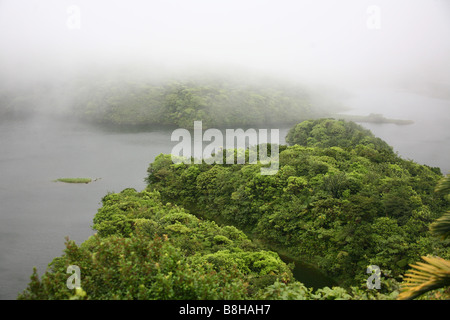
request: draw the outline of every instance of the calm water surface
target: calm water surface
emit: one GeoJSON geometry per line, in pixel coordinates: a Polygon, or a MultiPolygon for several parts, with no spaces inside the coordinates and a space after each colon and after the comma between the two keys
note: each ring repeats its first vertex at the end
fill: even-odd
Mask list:
{"type": "MultiPolygon", "coordinates": [[[[0,129],[0,299],[16,299],[18,293],[26,288],[34,265],[41,275],[53,258],[62,254],[66,235],[79,244],[93,234],[91,227],[93,218],[100,205],[101,198],[108,192],[118,192],[129,187],[141,190],[145,188],[144,180],[149,163],[160,153],[170,153],[175,143],[170,141],[172,130],[159,129],[149,132],[130,133],[110,132],[75,123],[64,123],[43,119],[35,119],[30,121],[1,123],[0,129]],[[88,177],[101,179],[89,184],[68,184],[51,182],[59,177],[88,177]]],[[[388,142],[404,157],[413,159],[418,163],[441,167],[444,172],[450,172],[449,128],[450,102],[399,92],[370,90],[359,93],[345,103],[355,109],[348,112],[354,114],[383,113],[386,117],[415,120],[414,125],[400,126],[389,124],[362,124],[375,134],[388,142]],[[408,114],[398,111],[398,107],[406,108],[408,114]]],[[[294,271],[299,280],[314,286],[324,285],[324,280],[313,270],[305,270],[300,266],[294,271]]],[[[280,128],[280,144],[284,142],[288,128],[280,128]]]]}
{"type": "Polygon", "coordinates": [[[386,118],[413,120],[414,124],[408,125],[360,123],[365,127],[371,130],[376,136],[381,138],[389,144],[405,159],[411,159],[418,163],[441,168],[443,174],[450,173],[450,100],[437,99],[405,92],[377,89],[359,91],[355,96],[346,101],[346,105],[352,109],[345,113],[349,114],[366,115],[373,113],[382,113],[386,118]]]}
{"type": "Polygon", "coordinates": [[[17,293],[25,290],[34,265],[40,274],[44,272],[47,265],[53,258],[62,254],[66,235],[79,244],[93,234],[91,227],[93,218],[100,205],[101,198],[109,192],[118,192],[130,186],[139,190],[145,188],[144,180],[148,166],[159,153],[171,153],[170,132],[159,131],[142,133],[108,133],[78,124],[65,124],[39,119],[27,122],[15,122],[0,125],[0,267],[0,299],[16,299],[17,293]],[[61,177],[88,177],[101,179],[89,184],[72,184],[56,183],[51,181],[61,177]]]}

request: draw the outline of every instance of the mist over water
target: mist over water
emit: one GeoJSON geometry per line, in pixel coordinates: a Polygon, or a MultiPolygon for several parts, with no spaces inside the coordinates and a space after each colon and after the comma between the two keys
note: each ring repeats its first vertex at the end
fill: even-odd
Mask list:
{"type": "Polygon", "coordinates": [[[414,124],[407,125],[401,125],[381,123],[360,123],[365,127],[384,140],[404,159],[410,159],[418,163],[440,168],[443,174],[450,173],[450,150],[447,145],[450,140],[449,124],[450,120],[450,100],[430,97],[403,91],[373,88],[359,91],[352,98],[345,100],[345,105],[351,109],[341,114],[367,115],[371,113],[381,113],[388,118],[413,120],[414,124]]]}
{"type": "Polygon", "coordinates": [[[222,72],[250,70],[273,75],[339,85],[373,84],[394,85],[401,83],[449,82],[450,22],[450,5],[444,0],[420,0],[378,1],[354,0],[333,1],[329,0],[276,1],[272,0],[220,1],[195,0],[155,1],[88,1],[32,0],[27,2],[7,1],[0,2],[0,61],[4,78],[25,81],[50,79],[54,81],[96,68],[104,70],[133,67],[140,71],[144,70],[154,76],[164,76],[163,72],[198,72],[213,71],[222,72]]]}
{"type": "MultiPolygon", "coordinates": [[[[136,82],[143,80],[156,82],[187,77],[222,77],[243,81],[274,81],[298,83],[319,92],[321,88],[335,88],[346,93],[347,97],[341,101],[349,114],[380,113],[389,118],[414,120],[414,124],[402,126],[391,124],[361,124],[392,145],[401,156],[423,164],[441,167],[443,174],[450,171],[449,129],[450,112],[450,2],[443,0],[339,0],[240,0],[214,1],[202,0],[146,1],[32,0],[26,1],[0,0],[0,299],[15,299],[29,281],[33,265],[42,274],[50,260],[63,253],[65,235],[80,243],[93,233],[90,227],[102,197],[108,192],[118,192],[128,187],[144,189],[147,166],[160,153],[171,153],[170,130],[154,129],[147,132],[112,132],[74,121],[52,119],[57,115],[67,115],[77,98],[77,89],[118,79],[136,82]],[[8,96],[13,96],[16,106],[33,105],[33,118],[22,121],[11,121],[1,114],[8,96]],[[88,185],[69,185],[56,183],[51,180],[67,176],[102,178],[88,185]]],[[[280,138],[282,143],[289,127],[280,127],[280,138]]]]}

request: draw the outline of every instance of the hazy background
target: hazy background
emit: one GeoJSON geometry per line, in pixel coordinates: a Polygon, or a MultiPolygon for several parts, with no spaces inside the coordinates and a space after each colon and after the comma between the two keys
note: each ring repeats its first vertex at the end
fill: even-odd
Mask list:
{"type": "MultiPolygon", "coordinates": [[[[392,118],[414,120],[414,125],[364,124],[376,135],[388,142],[402,156],[424,164],[440,167],[444,173],[450,172],[450,150],[447,146],[450,139],[450,1],[445,0],[200,0],[114,1],[110,0],[0,0],[0,105],[4,92],[17,94],[18,101],[29,101],[40,110],[56,112],[70,105],[76,95],[70,88],[73,78],[91,79],[90,86],[98,73],[104,76],[99,83],[113,75],[164,77],[210,73],[239,77],[250,74],[315,84],[343,87],[352,93],[345,102],[353,114],[381,113],[392,118]]],[[[80,124],[37,117],[24,122],[0,121],[0,299],[14,299],[27,285],[34,265],[41,275],[50,261],[63,252],[65,235],[80,243],[93,232],[90,227],[101,198],[108,192],[119,192],[126,187],[145,188],[146,169],[157,154],[171,152],[170,130],[137,133],[107,132],[80,124]],[[65,176],[103,178],[89,185],[64,185],[53,183],[53,179],[65,176]]],[[[279,128],[285,133],[290,128],[279,128]]]]}
{"type": "Polygon", "coordinates": [[[103,67],[127,67],[131,65],[154,73],[186,70],[200,72],[204,70],[224,72],[248,70],[298,79],[342,85],[420,85],[427,82],[450,84],[450,2],[445,0],[290,0],[187,0],[120,1],[108,0],[83,1],[45,0],[10,1],[0,0],[0,74],[10,83],[13,79],[30,80],[48,78],[53,79],[103,67]]]}

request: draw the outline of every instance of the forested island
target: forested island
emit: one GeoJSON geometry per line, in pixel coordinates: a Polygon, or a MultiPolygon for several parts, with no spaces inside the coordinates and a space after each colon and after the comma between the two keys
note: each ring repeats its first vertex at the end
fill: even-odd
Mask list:
{"type": "Polygon", "coordinates": [[[412,124],[415,122],[411,120],[397,119],[390,119],[385,117],[381,114],[376,114],[372,113],[366,116],[356,115],[335,115],[340,119],[344,119],[350,121],[358,122],[375,123],[390,123],[400,125],[407,125],[412,124]]]}
{"type": "Polygon", "coordinates": [[[149,166],[146,190],[126,189],[119,193],[109,193],[102,198],[102,206],[93,219],[95,234],[80,245],[67,239],[65,253],[51,262],[47,271],[40,277],[35,269],[28,288],[19,295],[19,299],[297,299],[305,300],[364,299],[448,299],[449,260],[450,255],[448,234],[449,177],[444,177],[439,169],[402,159],[388,144],[357,124],[349,121],[324,118],[303,121],[292,127],[286,138],[289,145],[279,145],[279,171],[273,175],[260,175],[261,164],[174,164],[168,154],[160,154],[149,166]],[[281,259],[279,253],[314,265],[336,281],[339,285],[314,290],[293,278],[292,267],[281,259]],[[68,265],[79,266],[83,278],[80,289],[72,290],[66,286],[68,265]],[[380,290],[368,289],[366,268],[370,265],[378,265],[382,272],[380,290]],[[411,266],[423,258],[427,260],[421,271],[411,272],[411,266]]]}
{"type": "Polygon", "coordinates": [[[33,85],[33,90],[29,90],[29,85],[11,84],[0,89],[0,120],[30,118],[40,114],[80,120],[98,126],[108,126],[117,130],[130,128],[135,129],[144,129],[156,126],[166,126],[192,128],[194,121],[203,121],[203,128],[246,127],[277,125],[292,125],[307,119],[328,116],[347,109],[339,100],[349,94],[343,90],[332,87],[306,85],[302,83],[284,81],[274,78],[247,77],[242,79],[238,75],[227,76],[214,75],[198,77],[194,76],[153,78],[149,77],[129,76],[126,72],[103,75],[98,71],[91,75],[84,75],[60,81],[57,85],[44,82],[33,85]]]}

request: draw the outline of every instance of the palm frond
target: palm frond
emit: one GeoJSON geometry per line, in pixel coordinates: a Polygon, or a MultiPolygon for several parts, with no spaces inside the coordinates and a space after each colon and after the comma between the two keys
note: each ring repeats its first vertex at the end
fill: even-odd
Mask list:
{"type": "Polygon", "coordinates": [[[405,276],[405,278],[402,284],[401,292],[397,299],[402,300],[412,300],[425,293],[433,290],[445,287],[450,285],[450,261],[448,261],[439,257],[421,257],[426,262],[419,262],[415,265],[411,265],[412,269],[405,276]]]}
{"type": "Polygon", "coordinates": [[[430,230],[433,235],[441,237],[441,238],[445,239],[450,236],[450,211],[447,211],[446,213],[430,225],[430,230]]]}
{"type": "Polygon", "coordinates": [[[439,194],[445,195],[450,194],[450,174],[448,174],[440,180],[435,188],[435,192],[436,192],[439,194]]]}

